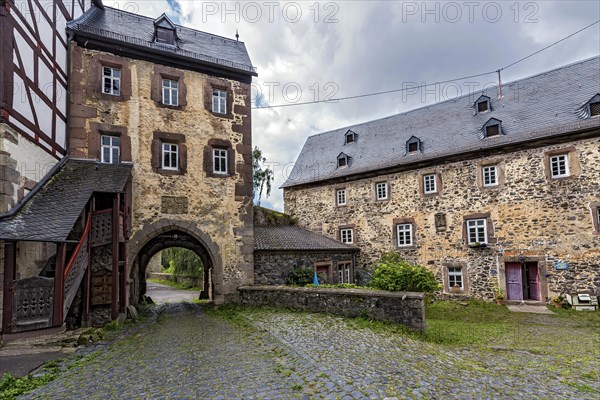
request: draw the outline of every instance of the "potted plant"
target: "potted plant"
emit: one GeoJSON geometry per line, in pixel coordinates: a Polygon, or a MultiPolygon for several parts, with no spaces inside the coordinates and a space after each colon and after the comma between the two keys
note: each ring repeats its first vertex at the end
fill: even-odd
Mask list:
{"type": "Polygon", "coordinates": [[[499,305],[503,305],[504,303],[504,291],[498,287],[494,287],[494,292],[496,303],[499,305]]]}
{"type": "Polygon", "coordinates": [[[563,306],[564,298],[562,295],[558,295],[558,296],[552,298],[552,304],[557,308],[562,308],[563,306]]]}

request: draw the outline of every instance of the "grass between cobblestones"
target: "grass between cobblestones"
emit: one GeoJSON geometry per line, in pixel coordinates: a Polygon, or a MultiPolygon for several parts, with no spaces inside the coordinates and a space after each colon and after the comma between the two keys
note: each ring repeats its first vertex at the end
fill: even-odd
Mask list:
{"type": "MultiPolygon", "coordinates": [[[[348,328],[358,330],[367,329],[374,332],[405,337],[449,349],[474,351],[489,359],[501,354],[505,357],[518,358],[520,354],[529,356],[523,366],[513,362],[506,366],[506,373],[518,374],[521,368],[541,369],[577,391],[590,394],[600,394],[600,312],[580,312],[564,309],[551,309],[554,315],[519,313],[511,312],[504,306],[478,301],[461,302],[438,301],[426,304],[426,333],[416,333],[401,325],[364,318],[334,317],[343,321],[348,328]]],[[[328,316],[268,307],[248,308],[237,306],[223,306],[212,311],[211,315],[227,319],[239,325],[248,326],[248,317],[255,320],[275,313],[290,312],[300,316],[305,315],[308,325],[315,319],[332,317],[328,316]]],[[[468,358],[462,361],[452,360],[458,371],[489,372],[484,362],[468,358]]]]}

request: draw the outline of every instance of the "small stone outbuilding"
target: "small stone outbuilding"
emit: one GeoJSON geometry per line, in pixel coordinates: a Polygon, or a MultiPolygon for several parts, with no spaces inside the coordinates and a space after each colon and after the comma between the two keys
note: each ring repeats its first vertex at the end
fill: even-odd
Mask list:
{"type": "Polygon", "coordinates": [[[320,283],[353,283],[357,281],[354,273],[355,259],[358,248],[297,226],[255,226],[254,269],[254,282],[258,285],[279,285],[286,284],[291,271],[296,268],[313,268],[319,277],[320,283]]]}

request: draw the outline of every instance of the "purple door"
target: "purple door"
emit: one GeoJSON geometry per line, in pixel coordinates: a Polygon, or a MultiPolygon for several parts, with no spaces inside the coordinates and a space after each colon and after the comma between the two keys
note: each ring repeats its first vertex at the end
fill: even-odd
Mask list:
{"type": "Polygon", "coordinates": [[[530,299],[535,300],[540,300],[539,276],[538,272],[538,268],[537,264],[533,263],[534,264],[527,264],[527,271],[529,287],[529,295],[530,299]]]}
{"type": "Polygon", "coordinates": [[[506,263],[505,269],[506,271],[507,295],[507,300],[523,300],[523,287],[521,265],[520,263],[506,263]]]}

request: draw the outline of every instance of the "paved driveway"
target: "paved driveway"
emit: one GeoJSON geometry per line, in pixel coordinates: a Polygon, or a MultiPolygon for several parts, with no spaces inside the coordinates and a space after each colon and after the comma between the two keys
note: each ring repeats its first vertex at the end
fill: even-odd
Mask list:
{"type": "Polygon", "coordinates": [[[177,289],[169,286],[151,282],[147,282],[147,287],[146,294],[150,296],[155,303],[160,304],[164,303],[169,302],[192,301],[199,298],[199,291],[193,291],[177,289]]]}
{"type": "MultiPolygon", "coordinates": [[[[514,352],[446,347],[417,341],[398,335],[351,327],[342,319],[333,316],[283,312],[248,313],[239,325],[205,314],[195,303],[165,304],[156,322],[144,325],[126,339],[115,343],[82,368],[72,368],[57,380],[31,394],[26,398],[70,399],[74,398],[114,399],[308,399],[312,398],[341,399],[393,398],[456,399],[596,399],[600,383],[588,382],[587,387],[578,389],[549,371],[549,367],[563,362],[527,352],[514,352]]],[[[587,368],[600,367],[600,356],[591,354],[595,359],[587,368]]]]}

